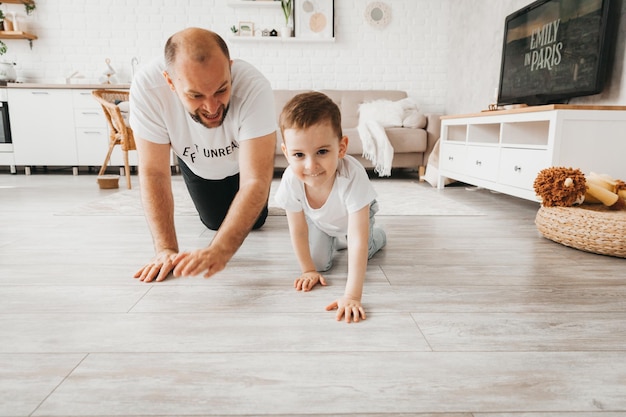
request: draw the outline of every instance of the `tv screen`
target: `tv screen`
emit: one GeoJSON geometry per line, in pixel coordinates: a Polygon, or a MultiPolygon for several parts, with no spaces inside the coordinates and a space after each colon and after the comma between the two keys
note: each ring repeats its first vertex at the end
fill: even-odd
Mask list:
{"type": "Polygon", "coordinates": [[[610,16],[609,12],[610,0],[538,0],[506,17],[498,97],[498,105],[513,104],[542,105],[567,102],[570,98],[601,93],[603,87],[612,39],[610,16]]]}

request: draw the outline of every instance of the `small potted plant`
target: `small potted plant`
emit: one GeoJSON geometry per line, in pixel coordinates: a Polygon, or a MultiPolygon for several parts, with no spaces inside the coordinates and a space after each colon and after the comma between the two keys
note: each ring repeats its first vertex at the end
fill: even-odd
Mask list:
{"type": "Polygon", "coordinates": [[[27,2],[25,3],[24,4],[25,10],[27,15],[31,15],[32,13],[36,8],[36,4],[33,2],[27,2]]]}
{"type": "Polygon", "coordinates": [[[285,25],[280,32],[283,37],[291,37],[292,28],[289,25],[289,21],[291,17],[293,10],[293,0],[281,0],[281,6],[285,19],[285,25]]]}

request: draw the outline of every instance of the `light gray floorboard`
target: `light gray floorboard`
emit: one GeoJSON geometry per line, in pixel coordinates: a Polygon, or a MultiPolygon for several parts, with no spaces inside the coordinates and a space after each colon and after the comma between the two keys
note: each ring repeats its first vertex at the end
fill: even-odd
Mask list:
{"type": "MultiPolygon", "coordinates": [[[[0,174],[0,417],[45,416],[210,416],[515,417],[620,417],[626,415],[626,260],[570,249],[540,237],[534,225],[538,204],[461,185],[449,186],[440,193],[460,205],[474,208],[483,215],[451,216],[379,216],[377,221],[388,233],[388,246],[369,262],[363,300],[369,317],[357,325],[338,322],[323,308],[343,293],[348,254],[341,252],[327,276],[329,285],[303,294],[291,287],[298,272],[284,216],[270,216],[264,228],[251,234],[225,270],[209,280],[201,277],[171,278],[161,283],[142,283],[131,276],[152,254],[151,238],[143,216],[95,216],[68,214],[69,210],[123,190],[99,190],[93,174],[36,173],[31,176],[0,174]]],[[[186,249],[207,245],[214,233],[205,229],[194,215],[176,216],[181,248],[186,249]]],[[[400,184],[433,192],[428,184],[415,182],[415,173],[403,173],[394,178],[400,184]]]]}

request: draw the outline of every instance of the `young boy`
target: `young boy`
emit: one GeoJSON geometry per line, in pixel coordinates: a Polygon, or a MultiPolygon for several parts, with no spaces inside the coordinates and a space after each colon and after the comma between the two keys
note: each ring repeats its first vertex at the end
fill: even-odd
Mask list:
{"type": "Polygon", "coordinates": [[[342,135],[340,110],[330,98],[320,92],[309,92],[296,95],[286,104],[280,116],[279,123],[283,139],[281,147],[289,163],[275,196],[276,203],[286,210],[292,243],[301,269],[301,276],[294,281],[295,290],[309,291],[318,283],[326,285],[325,279],[318,271],[327,271],[331,268],[334,251],[338,248],[338,239],[347,238],[348,258],[348,276],[344,295],[326,307],[328,311],[337,309],[336,319],[357,322],[366,317],[361,301],[363,286],[368,259],[386,244],[386,233],[374,225],[374,216],[378,209],[376,194],[362,165],[354,158],[346,154],[349,138],[342,135]]]}

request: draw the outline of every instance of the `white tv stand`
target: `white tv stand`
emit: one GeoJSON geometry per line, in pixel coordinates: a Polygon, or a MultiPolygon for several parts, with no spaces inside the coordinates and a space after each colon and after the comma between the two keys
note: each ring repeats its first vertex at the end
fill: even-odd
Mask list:
{"type": "Polygon", "coordinates": [[[446,177],[452,179],[529,200],[539,201],[532,186],[539,171],[550,166],[561,166],[577,168],[587,175],[591,171],[607,174],[626,181],[626,106],[545,105],[507,110],[487,111],[478,114],[442,116],[438,187],[443,189],[446,177]]]}

